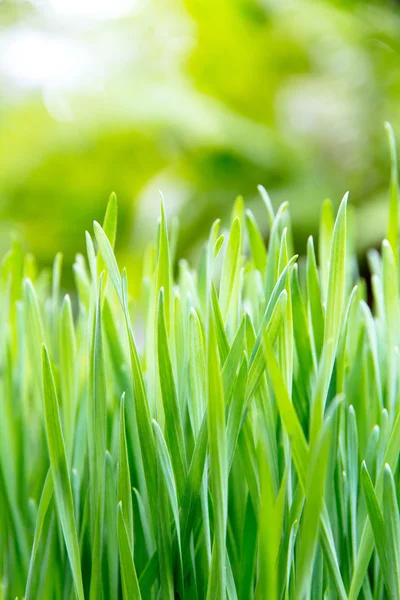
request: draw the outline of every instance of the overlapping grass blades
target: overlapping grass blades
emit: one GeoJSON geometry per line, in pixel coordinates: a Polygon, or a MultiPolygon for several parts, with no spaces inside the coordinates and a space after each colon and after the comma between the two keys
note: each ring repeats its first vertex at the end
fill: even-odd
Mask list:
{"type": "Polygon", "coordinates": [[[77,293],[60,298],[62,255],[56,257],[52,276],[38,271],[16,243],[1,265],[1,355],[0,558],[1,598],[60,599],[225,599],[400,598],[400,531],[399,508],[400,396],[399,377],[400,305],[398,273],[397,170],[393,133],[389,129],[391,144],[390,227],[381,252],[370,252],[372,304],[357,270],[345,195],[335,219],[331,203],[323,203],[317,261],[312,237],[308,240],[306,259],[292,256],[289,209],[284,203],[275,214],[266,191],[259,187],[265,210],[261,225],[240,198],[235,204],[228,233],[219,236],[220,222],[215,221],[196,270],[175,261],[163,203],[155,242],[145,260],[142,304],[130,302],[126,271],[120,271],[113,251],[117,227],[117,200],[111,196],[103,226],[94,223],[94,236],[86,233],[87,260],[78,255],[74,267],[77,293]],[[267,247],[260,227],[269,227],[267,247]]]}

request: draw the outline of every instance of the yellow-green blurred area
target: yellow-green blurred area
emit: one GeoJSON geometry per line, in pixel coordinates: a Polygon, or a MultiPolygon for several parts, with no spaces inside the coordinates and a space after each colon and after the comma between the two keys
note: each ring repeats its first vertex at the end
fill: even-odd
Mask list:
{"type": "Polygon", "coordinates": [[[215,217],[229,215],[236,195],[242,194],[266,231],[267,220],[256,194],[257,183],[266,186],[275,207],[285,200],[290,202],[296,242],[301,250],[308,234],[316,231],[321,203],[328,196],[336,206],[347,189],[357,214],[357,242],[361,251],[385,237],[390,161],[383,121],[388,120],[400,136],[400,4],[394,1],[262,0],[0,0],[0,255],[7,251],[14,231],[42,265],[49,265],[57,251],[62,250],[67,268],[77,251],[84,251],[84,229],[91,229],[93,218],[101,221],[110,191],[117,193],[120,213],[117,248],[122,263],[139,264],[144,244],[156,234],[161,189],[164,195],[167,215],[180,217],[179,256],[193,253],[215,217]]]}

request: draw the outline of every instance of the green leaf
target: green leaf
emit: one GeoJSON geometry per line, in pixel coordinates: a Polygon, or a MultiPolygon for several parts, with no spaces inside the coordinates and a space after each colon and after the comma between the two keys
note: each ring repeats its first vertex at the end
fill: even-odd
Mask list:
{"type": "Polygon", "coordinates": [[[214,320],[210,319],[209,325],[207,349],[207,403],[210,470],[210,479],[213,503],[214,531],[211,570],[207,593],[207,599],[225,600],[226,588],[226,554],[225,543],[227,519],[227,460],[225,418],[225,412],[222,383],[217,346],[214,320]]]}
{"type": "Polygon", "coordinates": [[[125,393],[121,396],[120,409],[120,441],[119,450],[118,473],[118,484],[117,499],[118,503],[121,503],[121,509],[122,511],[130,548],[133,554],[133,515],[132,496],[127,447],[125,425],[125,412],[124,408],[125,404],[125,393]]]}
{"type": "Polygon", "coordinates": [[[34,570],[36,556],[40,541],[44,523],[47,513],[53,494],[53,482],[50,470],[49,470],[44,483],[38,509],[33,542],[26,586],[25,593],[25,600],[30,600],[32,597],[32,586],[33,568],[34,570]]]}
{"type": "Polygon", "coordinates": [[[389,144],[391,163],[391,173],[389,199],[389,213],[388,236],[388,240],[394,252],[397,265],[398,263],[399,231],[398,214],[399,193],[398,184],[398,171],[396,145],[394,133],[391,124],[385,121],[385,128],[387,132],[389,144]]]}
{"type": "Polygon", "coordinates": [[[171,507],[174,519],[176,529],[178,544],[180,559],[181,571],[182,569],[182,561],[181,538],[180,529],[179,510],[177,493],[171,461],[167,446],[161,430],[157,422],[153,419],[153,428],[155,433],[158,461],[171,507]]]}
{"type": "Polygon", "coordinates": [[[270,198],[267,192],[263,186],[258,184],[257,188],[263,201],[266,208],[269,220],[269,224],[271,228],[272,227],[275,217],[274,212],[270,198]]]}
{"type": "Polygon", "coordinates": [[[373,485],[367,469],[365,461],[363,461],[361,468],[361,481],[369,517],[375,541],[377,551],[389,597],[393,598],[397,597],[393,585],[393,565],[390,564],[394,558],[389,559],[388,552],[388,541],[386,537],[385,527],[383,517],[373,485]]]}
{"type": "Polygon", "coordinates": [[[66,447],[68,456],[72,454],[77,399],[76,396],[76,360],[77,349],[71,302],[70,297],[66,295],[62,303],[59,322],[59,339],[60,375],[61,392],[62,410],[64,426],[66,447]]]}
{"type": "Polygon", "coordinates": [[[179,499],[183,496],[186,484],[187,467],[181,415],[177,397],[168,344],[166,324],[164,312],[164,297],[163,288],[161,288],[159,296],[158,309],[158,360],[160,384],[165,416],[166,436],[167,441],[170,451],[177,484],[179,499]]]}
{"type": "Polygon", "coordinates": [[[118,540],[120,563],[122,586],[123,596],[124,600],[138,600],[142,598],[139,586],[137,575],[129,542],[129,538],[126,527],[123,514],[122,503],[120,502],[117,509],[118,519],[118,540]]]}
{"type": "Polygon", "coordinates": [[[56,390],[47,349],[43,344],[42,351],[44,403],[47,440],[52,478],[54,486],[55,503],[65,542],[73,576],[75,590],[78,600],[83,600],[84,596],[80,561],[80,557],[74,511],[70,477],[67,463],[65,447],[62,431],[56,390]]]}
{"type": "Polygon", "coordinates": [[[332,204],[330,200],[326,199],[323,204],[322,207],[319,232],[319,262],[321,274],[321,286],[323,301],[326,302],[328,291],[328,284],[330,265],[332,241],[334,226],[334,222],[332,204]]]}
{"type": "Polygon", "coordinates": [[[307,299],[308,313],[312,327],[314,346],[317,358],[319,359],[321,354],[324,336],[324,321],[325,319],[322,304],[320,284],[313,243],[313,239],[310,235],[307,245],[307,299]]]}
{"type": "Polygon", "coordinates": [[[233,292],[239,272],[240,264],[239,260],[241,244],[241,231],[240,220],[236,217],[232,225],[226,250],[222,269],[220,289],[219,299],[223,320],[226,324],[232,299],[233,292]]]}
{"type": "Polygon", "coordinates": [[[383,483],[383,501],[382,503],[385,528],[385,535],[387,542],[387,547],[388,565],[392,579],[392,588],[393,598],[400,599],[400,526],[399,509],[396,491],[396,486],[390,466],[387,463],[384,468],[383,483]]]}
{"type": "Polygon", "coordinates": [[[312,572],[318,535],[319,517],[322,513],[324,498],[324,489],[331,449],[332,431],[334,423],[334,413],[337,408],[337,402],[325,421],[319,438],[310,461],[307,483],[305,507],[301,518],[297,549],[296,578],[296,596],[300,599],[309,595],[311,584],[311,579],[309,575],[312,572]]]}
{"type": "Polygon", "coordinates": [[[247,231],[250,245],[251,253],[255,267],[264,275],[267,259],[267,254],[264,242],[252,212],[248,209],[245,214],[247,231]]]}

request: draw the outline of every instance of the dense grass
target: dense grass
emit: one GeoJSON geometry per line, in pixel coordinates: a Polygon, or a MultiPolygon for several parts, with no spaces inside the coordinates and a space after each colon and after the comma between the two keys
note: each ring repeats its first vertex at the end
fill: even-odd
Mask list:
{"type": "Polygon", "coordinates": [[[310,237],[305,258],[293,256],[288,205],[282,205],[275,216],[265,189],[259,189],[269,227],[269,242],[266,250],[256,219],[239,198],[235,204],[229,232],[219,236],[219,222],[214,223],[197,268],[175,261],[176,230],[168,232],[163,205],[156,242],[146,254],[141,305],[130,303],[126,271],[120,272],[113,251],[117,226],[116,196],[110,198],[103,226],[94,223],[94,235],[87,234],[87,260],[78,255],[74,267],[77,299],[60,298],[61,255],[56,257],[52,277],[36,271],[33,260],[16,243],[3,262],[1,276],[0,559],[1,598],[52,599],[207,599],[400,598],[400,531],[398,502],[400,433],[399,358],[400,324],[397,167],[392,136],[393,155],[388,241],[368,256],[372,274],[373,310],[367,303],[366,283],[359,277],[351,228],[347,225],[347,196],[342,201],[335,221],[329,201],[323,205],[317,257],[310,237]]]}

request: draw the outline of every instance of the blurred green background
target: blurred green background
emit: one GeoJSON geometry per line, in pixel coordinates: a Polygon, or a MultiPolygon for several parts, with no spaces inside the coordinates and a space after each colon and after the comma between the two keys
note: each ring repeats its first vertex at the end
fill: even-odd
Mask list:
{"type": "Polygon", "coordinates": [[[66,264],[71,264],[77,251],[84,250],[84,229],[90,229],[93,218],[101,221],[110,191],[118,193],[120,212],[117,250],[123,262],[139,265],[144,243],[155,234],[159,208],[159,189],[164,193],[168,216],[180,216],[179,255],[191,255],[215,217],[229,214],[236,195],[241,193],[266,226],[266,221],[255,193],[257,184],[264,184],[275,206],[285,200],[290,201],[297,244],[302,250],[307,234],[316,231],[321,203],[328,196],[336,205],[347,189],[357,212],[357,241],[360,252],[380,242],[386,231],[386,203],[389,178],[389,153],[383,123],[388,119],[400,136],[400,4],[393,1],[263,0],[0,0],[0,256],[8,249],[14,231],[44,266],[50,263],[58,250],[63,250],[66,264]]]}

